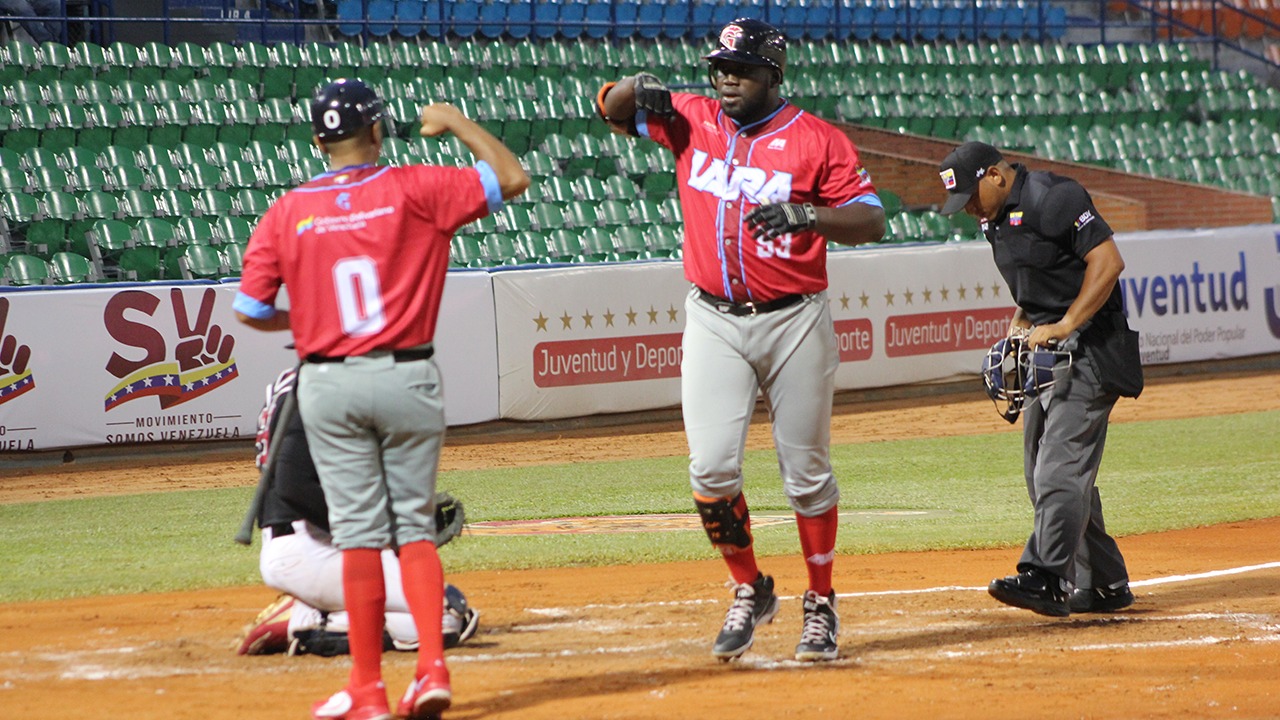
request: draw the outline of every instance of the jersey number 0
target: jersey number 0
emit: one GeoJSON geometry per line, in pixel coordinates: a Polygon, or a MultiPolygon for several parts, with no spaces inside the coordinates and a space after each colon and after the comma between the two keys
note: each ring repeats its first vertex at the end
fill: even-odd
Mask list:
{"type": "Polygon", "coordinates": [[[387,324],[376,265],[372,259],[366,256],[343,258],[333,267],[333,278],[343,332],[349,336],[358,337],[370,335],[381,331],[387,324]]]}

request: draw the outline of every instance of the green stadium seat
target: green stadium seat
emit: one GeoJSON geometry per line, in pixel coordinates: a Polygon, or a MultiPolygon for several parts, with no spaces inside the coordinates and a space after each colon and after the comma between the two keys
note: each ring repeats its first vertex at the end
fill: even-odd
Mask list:
{"type": "Polygon", "coordinates": [[[504,233],[489,233],[482,238],[481,249],[488,264],[494,266],[520,264],[518,249],[511,235],[504,233]]]}
{"type": "Polygon", "coordinates": [[[180,189],[165,189],[157,193],[157,198],[167,217],[187,217],[195,214],[196,208],[194,197],[187,191],[180,189]]]}
{"type": "Polygon", "coordinates": [[[183,216],[178,218],[175,224],[175,240],[181,244],[192,245],[205,245],[218,244],[220,238],[216,233],[210,221],[200,217],[183,216]]]}
{"type": "Polygon", "coordinates": [[[227,273],[231,276],[238,276],[243,267],[243,257],[247,247],[247,242],[239,243],[234,242],[221,245],[220,252],[223,262],[227,269],[227,273]]]}
{"type": "Polygon", "coordinates": [[[164,279],[209,279],[221,277],[227,274],[227,268],[218,250],[208,245],[190,244],[176,246],[164,254],[164,279]]]}
{"type": "Polygon", "coordinates": [[[39,201],[36,196],[22,192],[14,192],[10,191],[0,195],[0,213],[6,221],[20,225],[29,224],[40,212],[39,201]]]}
{"type": "Polygon", "coordinates": [[[135,247],[125,250],[121,255],[117,264],[121,279],[145,282],[161,279],[164,275],[162,250],[155,247],[135,247]]]}
{"type": "Polygon", "coordinates": [[[251,188],[243,188],[235,192],[236,203],[240,215],[261,216],[271,206],[271,198],[263,191],[251,188]]]}
{"type": "Polygon", "coordinates": [[[222,244],[233,243],[246,244],[252,235],[253,225],[243,217],[220,215],[213,223],[214,231],[222,244]]]}
{"type": "Polygon", "coordinates": [[[120,206],[120,201],[114,194],[101,190],[93,190],[83,193],[81,200],[84,211],[84,217],[92,219],[114,219],[123,217],[123,211],[120,206]]]}
{"type": "Polygon", "coordinates": [[[89,256],[113,265],[123,251],[133,246],[134,241],[132,228],[124,221],[107,219],[98,221],[92,225],[87,237],[91,250],[89,256]]]}
{"type": "Polygon", "coordinates": [[[486,259],[478,237],[474,235],[456,235],[451,241],[450,265],[454,267],[464,267],[477,268],[486,266],[486,259]]]}
{"type": "Polygon", "coordinates": [[[518,258],[525,263],[545,263],[550,262],[550,245],[546,233],[532,230],[518,233],[514,239],[518,258]]]}
{"type": "Polygon", "coordinates": [[[229,216],[235,212],[234,197],[227,191],[214,188],[203,188],[195,193],[194,197],[198,211],[203,215],[219,217],[229,216]]]}
{"type": "Polygon", "coordinates": [[[577,230],[561,228],[550,232],[547,237],[550,255],[549,259],[555,262],[580,262],[584,260],[584,250],[581,236],[577,230]]]}
{"type": "Polygon", "coordinates": [[[629,260],[646,258],[651,256],[644,233],[640,228],[634,225],[625,225],[611,229],[615,250],[611,259],[618,260],[629,260]]]}
{"type": "Polygon", "coordinates": [[[14,286],[30,286],[47,284],[50,276],[50,269],[44,260],[35,256],[21,253],[9,254],[5,262],[3,276],[5,283],[14,286]]]}
{"type": "Polygon", "coordinates": [[[48,264],[50,271],[49,277],[57,284],[71,284],[92,282],[98,279],[98,274],[89,258],[76,253],[63,251],[54,254],[48,264]]]}
{"type": "Polygon", "coordinates": [[[19,167],[0,165],[0,191],[7,193],[14,192],[26,192],[28,188],[28,180],[26,172],[19,167]]]}
{"type": "Polygon", "coordinates": [[[155,195],[152,191],[140,188],[128,188],[123,191],[122,198],[127,216],[131,218],[151,218],[160,215],[160,206],[155,195]]]}

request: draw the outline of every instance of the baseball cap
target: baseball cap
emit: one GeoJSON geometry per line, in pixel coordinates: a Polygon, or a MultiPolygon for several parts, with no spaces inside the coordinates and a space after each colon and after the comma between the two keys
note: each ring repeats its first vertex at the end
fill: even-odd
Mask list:
{"type": "Polygon", "coordinates": [[[979,180],[986,174],[987,169],[1005,160],[999,150],[989,144],[973,141],[964,143],[951,152],[943,161],[939,167],[940,178],[950,195],[940,211],[944,215],[950,215],[964,208],[975,191],[979,180]]]}

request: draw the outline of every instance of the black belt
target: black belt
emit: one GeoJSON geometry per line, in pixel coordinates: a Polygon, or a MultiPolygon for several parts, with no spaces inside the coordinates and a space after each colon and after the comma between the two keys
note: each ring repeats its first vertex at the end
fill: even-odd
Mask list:
{"type": "Polygon", "coordinates": [[[273,539],[274,538],[295,534],[295,529],[292,522],[286,522],[267,525],[267,528],[271,530],[273,539]]]}
{"type": "MultiPolygon", "coordinates": [[[[405,362],[427,360],[434,356],[434,346],[428,346],[424,348],[415,348],[394,350],[392,354],[396,362],[405,362]]],[[[324,356],[316,354],[311,354],[306,357],[306,363],[339,363],[345,361],[348,356],[324,356]]]]}
{"type": "Polygon", "coordinates": [[[753,302],[737,303],[724,299],[699,288],[699,295],[700,299],[713,307],[719,312],[741,317],[767,313],[786,308],[798,303],[804,299],[804,295],[796,294],[783,296],[766,302],[758,303],[753,302]]]}

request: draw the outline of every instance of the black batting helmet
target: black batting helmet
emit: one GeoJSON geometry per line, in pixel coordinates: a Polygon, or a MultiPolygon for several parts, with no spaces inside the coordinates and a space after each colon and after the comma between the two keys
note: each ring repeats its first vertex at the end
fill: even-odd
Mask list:
{"type": "Polygon", "coordinates": [[[722,59],[748,64],[772,67],[781,73],[785,72],[786,58],[786,38],[778,29],[762,21],[749,18],[739,18],[726,25],[719,33],[717,49],[703,58],[711,61],[722,59]]]}
{"type": "Polygon", "coordinates": [[[359,80],[346,78],[333,81],[321,89],[311,101],[311,113],[313,132],[321,141],[331,141],[345,138],[364,128],[373,125],[387,116],[383,102],[372,89],[359,80]]]}

